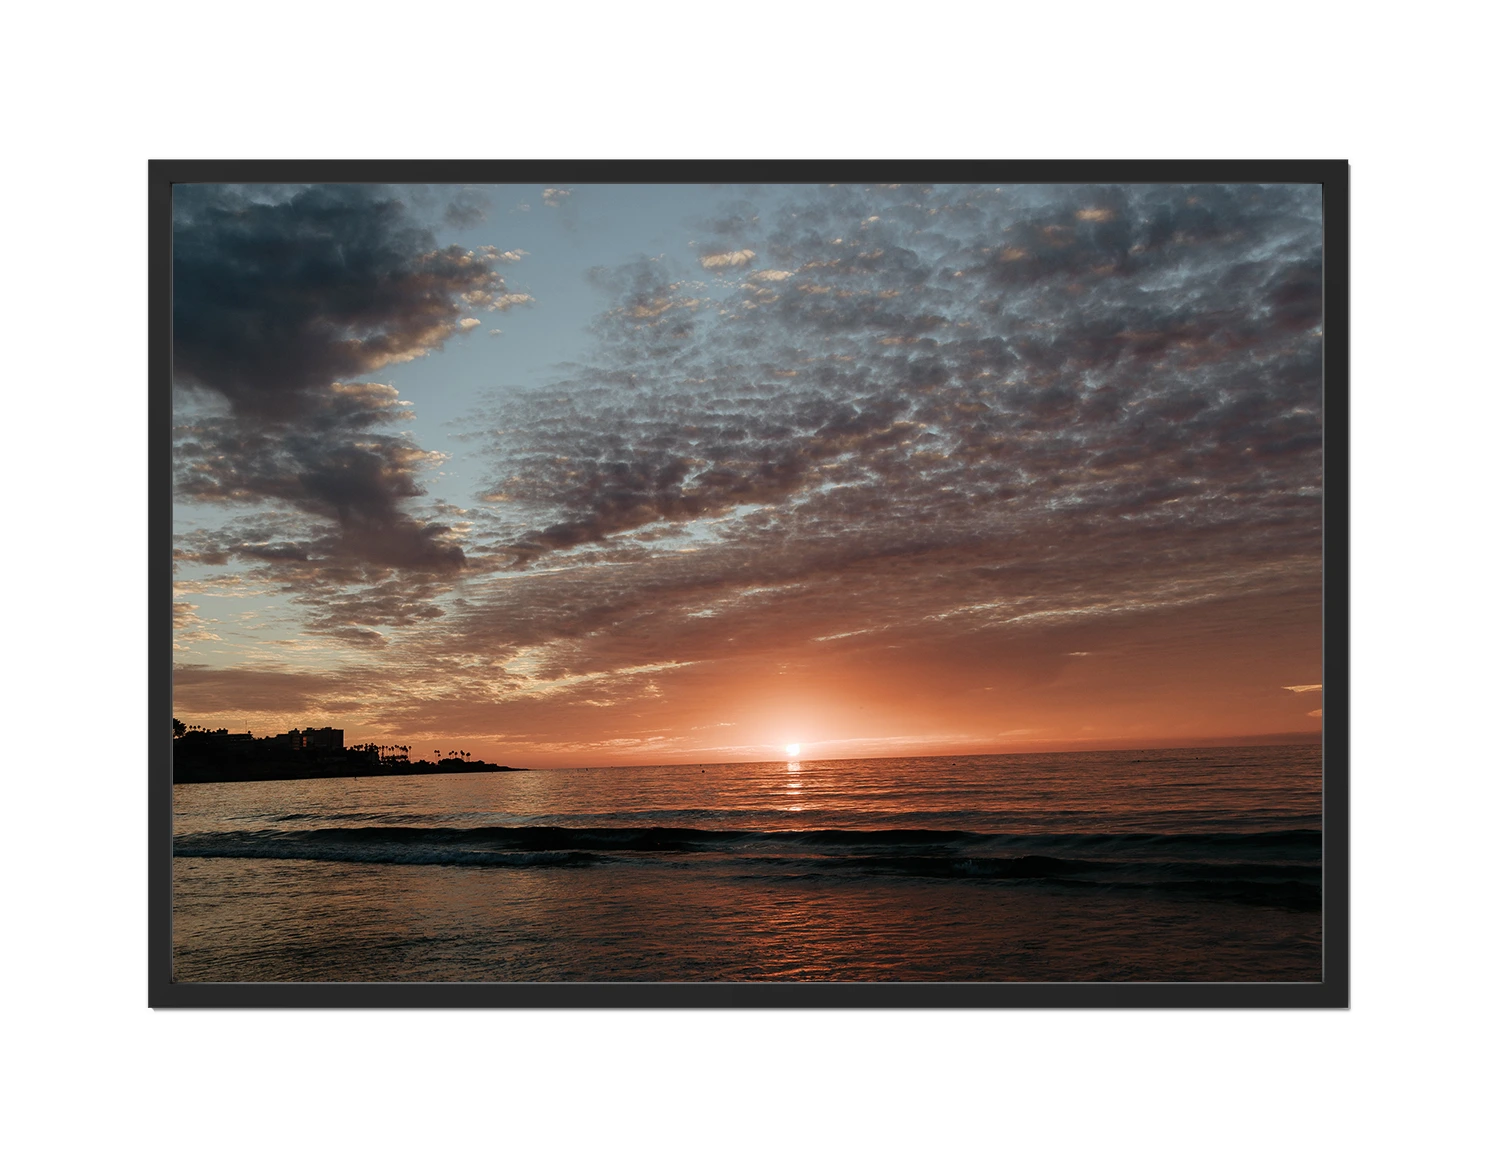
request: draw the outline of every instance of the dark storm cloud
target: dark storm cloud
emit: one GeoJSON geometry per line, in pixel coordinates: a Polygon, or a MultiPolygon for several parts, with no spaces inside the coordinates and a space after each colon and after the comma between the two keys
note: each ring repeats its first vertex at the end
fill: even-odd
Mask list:
{"type": "Polygon", "coordinates": [[[360,564],[447,572],[463,565],[463,554],[446,525],[422,522],[404,514],[400,505],[423,494],[415,473],[432,460],[430,454],[399,438],[324,430],[306,434],[237,427],[233,420],[213,419],[180,426],[177,443],[178,491],[196,500],[227,503],[274,501],[292,504],[312,514],[337,522],[340,538],[331,552],[360,564]]]}
{"type": "MultiPolygon", "coordinates": [[[[418,357],[479,322],[473,312],[505,309],[525,298],[508,292],[496,268],[518,254],[438,246],[431,232],[414,220],[401,200],[381,188],[319,187],[282,191],[191,187],[178,202],[174,230],[174,376],[178,386],[200,395],[177,429],[177,488],[183,496],[201,501],[286,504],[337,524],[338,538],[324,554],[357,565],[450,574],[464,565],[463,551],[448,526],[412,517],[406,507],[421,494],[416,474],[434,458],[387,429],[411,417],[393,387],[357,376],[418,357]]],[[[449,203],[448,218],[472,221],[482,208],[482,196],[463,190],[449,203]]]]}
{"type": "Polygon", "coordinates": [[[1305,188],[1166,188],[824,189],[762,212],[753,235],[745,208],[734,208],[713,246],[757,253],[751,261],[715,267],[707,287],[655,260],[595,274],[616,304],[600,323],[597,367],[508,406],[496,443],[495,513],[475,539],[516,566],[563,571],[508,582],[505,594],[464,611],[467,644],[517,648],[550,642],[556,672],[721,654],[732,648],[918,626],[949,629],[1195,604],[1237,592],[1315,588],[1321,536],[1321,255],[1316,191],[1305,188]]]}
{"type": "Polygon", "coordinates": [[[491,305],[506,292],[490,252],[438,247],[430,231],[413,221],[398,197],[367,187],[312,187],[274,203],[257,202],[229,189],[216,204],[199,199],[180,214],[174,228],[174,375],[179,384],[220,392],[239,415],[267,419],[299,418],[323,409],[328,385],[421,355],[453,335],[465,313],[491,305]]]}

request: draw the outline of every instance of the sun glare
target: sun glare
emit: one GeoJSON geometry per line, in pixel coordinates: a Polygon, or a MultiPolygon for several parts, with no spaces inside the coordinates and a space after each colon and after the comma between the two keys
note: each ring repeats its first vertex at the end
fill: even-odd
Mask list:
{"type": "Polygon", "coordinates": [[[800,744],[796,743],[786,744],[786,752],[789,757],[797,757],[800,753],[800,744]]]}

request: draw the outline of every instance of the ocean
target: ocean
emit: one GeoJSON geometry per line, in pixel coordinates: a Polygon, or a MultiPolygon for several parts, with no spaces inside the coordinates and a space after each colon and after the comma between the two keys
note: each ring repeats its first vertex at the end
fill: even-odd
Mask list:
{"type": "Polygon", "coordinates": [[[178,981],[1318,981],[1321,977],[1321,749],[1315,745],[665,766],[181,785],[174,789],[173,977],[178,981]]]}

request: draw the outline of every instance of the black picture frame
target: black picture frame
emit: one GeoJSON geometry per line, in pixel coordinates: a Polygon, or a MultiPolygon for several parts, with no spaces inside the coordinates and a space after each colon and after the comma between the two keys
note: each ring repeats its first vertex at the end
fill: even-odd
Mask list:
{"type": "Polygon", "coordinates": [[[899,1008],[1343,1008],[1349,1005],[1349,167],[1345,160],[801,161],[605,161],[153,160],[148,165],[149,275],[148,424],[149,429],[148,632],[148,1002],[151,1007],[224,1007],[899,1008]],[[183,183],[547,183],[545,184],[886,182],[1081,183],[1312,183],[1322,187],[1324,279],[1323,840],[1323,979],[1317,983],[180,983],[172,977],[172,460],[172,187],[183,183]]]}

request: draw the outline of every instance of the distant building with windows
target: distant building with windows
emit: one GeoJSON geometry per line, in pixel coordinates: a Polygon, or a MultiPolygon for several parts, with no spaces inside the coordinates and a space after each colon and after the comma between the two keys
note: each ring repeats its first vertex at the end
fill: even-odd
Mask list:
{"type": "Polygon", "coordinates": [[[325,727],[323,728],[293,729],[280,735],[269,737],[268,742],[279,748],[295,751],[305,751],[321,753],[335,753],[344,751],[344,729],[325,727]]]}

